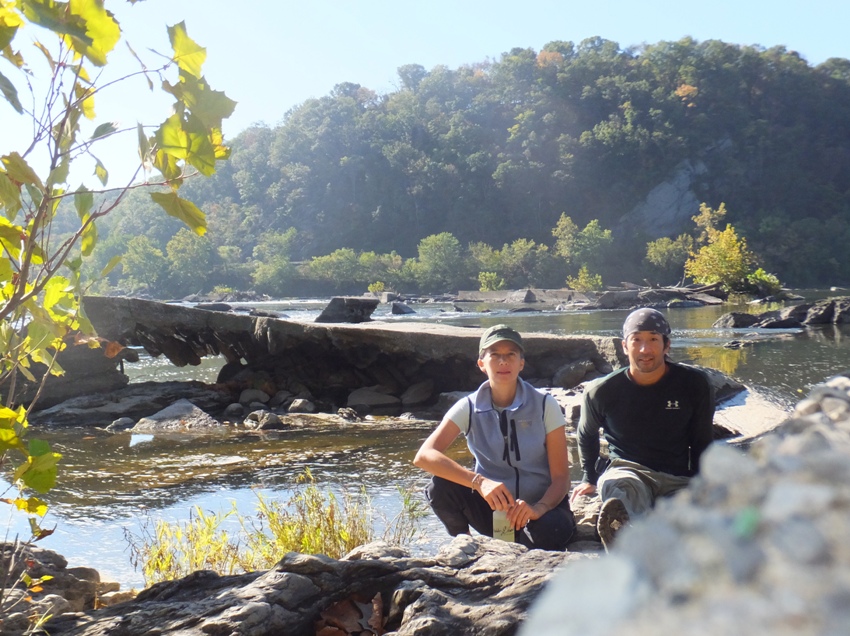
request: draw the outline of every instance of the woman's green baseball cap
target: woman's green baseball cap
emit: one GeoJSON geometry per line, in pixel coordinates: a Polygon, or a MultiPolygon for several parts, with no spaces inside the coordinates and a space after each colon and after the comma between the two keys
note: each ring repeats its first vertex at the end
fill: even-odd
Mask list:
{"type": "Polygon", "coordinates": [[[521,335],[514,329],[504,324],[499,324],[491,327],[484,331],[481,337],[479,347],[479,354],[491,346],[502,341],[508,341],[512,342],[518,346],[523,353],[524,351],[521,335]]]}

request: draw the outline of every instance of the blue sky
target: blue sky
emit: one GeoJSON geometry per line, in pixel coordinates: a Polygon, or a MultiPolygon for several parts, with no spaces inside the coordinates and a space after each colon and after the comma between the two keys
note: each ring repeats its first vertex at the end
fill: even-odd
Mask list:
{"type": "Polygon", "coordinates": [[[210,0],[149,0],[132,6],[124,22],[137,38],[131,20],[139,13],[147,33],[156,30],[156,25],[185,19],[190,35],[208,49],[207,76],[212,85],[223,89],[240,104],[231,123],[230,135],[255,122],[278,123],[288,108],[309,98],[327,94],[335,84],[345,81],[358,83],[381,93],[395,89],[397,67],[413,62],[430,69],[440,63],[451,68],[499,56],[514,47],[531,47],[538,50],[552,40],[580,41],[597,35],[617,42],[623,47],[691,36],[698,40],[719,39],[735,44],[785,45],[815,65],[830,57],[850,57],[850,3],[842,0],[712,0],[704,3],[685,0],[604,1],[538,0],[531,2],[495,0],[433,0],[414,2],[399,0],[302,0],[298,2],[275,0],[249,0],[239,3],[210,0]]]}
{"type": "MultiPolygon", "coordinates": [[[[594,35],[618,42],[623,47],[691,36],[698,40],[717,39],[736,44],[783,45],[800,53],[813,66],[831,57],[850,58],[850,2],[839,0],[713,0],[705,3],[682,0],[606,1],[538,0],[531,2],[496,0],[434,0],[413,2],[402,0],[242,0],[147,0],[133,4],[111,0],[106,6],[115,11],[130,42],[140,55],[150,48],[167,52],[169,48],[165,27],[185,19],[189,35],[208,50],[205,74],[210,84],[239,102],[234,116],[224,124],[226,137],[232,137],[253,123],[278,124],[287,110],[309,98],[325,95],[339,82],[355,82],[384,94],[397,86],[396,68],[413,62],[429,69],[441,64],[454,69],[463,64],[495,59],[515,46],[539,49],[552,40],[580,41],[594,35]]],[[[132,125],[138,121],[159,122],[167,115],[168,101],[148,103],[143,81],[102,97],[98,114],[132,125]]],[[[121,48],[112,57],[109,73],[132,68],[130,56],[121,48]]],[[[18,148],[18,132],[0,137],[0,154],[18,148]]],[[[16,114],[5,104],[0,104],[4,124],[16,114]]],[[[118,148],[106,151],[104,163],[121,152],[118,148]]],[[[15,45],[34,58],[22,38],[15,45]]],[[[10,76],[8,64],[3,64],[3,72],[10,76]]]]}

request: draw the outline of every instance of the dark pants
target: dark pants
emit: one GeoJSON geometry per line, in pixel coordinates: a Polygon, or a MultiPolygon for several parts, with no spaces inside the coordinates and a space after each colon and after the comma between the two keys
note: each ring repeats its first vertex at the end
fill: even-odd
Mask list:
{"type": "MultiPolygon", "coordinates": [[[[482,535],[493,536],[493,512],[486,500],[476,491],[451,481],[435,476],[426,489],[426,495],[435,514],[444,525],[451,536],[470,533],[470,526],[482,535]]],[[[515,541],[529,548],[557,551],[564,551],[576,528],[574,517],[569,505],[569,498],[565,496],[561,503],[538,519],[530,521],[524,529],[515,532],[515,541]]]]}

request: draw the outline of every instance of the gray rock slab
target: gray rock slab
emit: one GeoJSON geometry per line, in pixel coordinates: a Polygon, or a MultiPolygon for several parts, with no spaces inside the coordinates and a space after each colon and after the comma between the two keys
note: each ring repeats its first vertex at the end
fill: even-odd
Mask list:
{"type": "Polygon", "coordinates": [[[183,399],[148,417],[142,418],[131,430],[135,432],[155,433],[163,431],[186,430],[201,430],[220,429],[223,425],[188,400],[183,399]]]}
{"type": "Polygon", "coordinates": [[[593,555],[528,550],[517,544],[499,541],[488,537],[462,535],[447,543],[434,557],[411,557],[406,550],[380,543],[361,547],[342,559],[289,553],[270,571],[222,577],[211,572],[197,572],[181,580],[160,583],[140,593],[135,600],[93,612],[70,614],[52,620],[46,628],[51,635],[72,634],[79,636],[109,633],[118,625],[125,636],[184,634],[250,634],[254,636],[302,635],[315,634],[317,621],[338,613],[357,599],[368,599],[362,610],[371,614],[368,601],[380,593],[386,599],[382,632],[408,636],[419,634],[445,636],[463,634],[488,634],[499,636],[514,634],[540,590],[559,567],[597,557],[593,555]]]}

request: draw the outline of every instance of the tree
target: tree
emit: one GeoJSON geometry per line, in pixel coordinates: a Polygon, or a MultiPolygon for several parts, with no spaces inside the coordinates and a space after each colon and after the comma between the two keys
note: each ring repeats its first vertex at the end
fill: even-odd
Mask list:
{"type": "Polygon", "coordinates": [[[579,271],[576,277],[568,276],[566,283],[568,287],[580,292],[584,292],[598,290],[602,289],[603,282],[600,275],[591,273],[586,266],[582,266],[579,271]]]}
{"type": "Polygon", "coordinates": [[[674,240],[668,237],[663,237],[648,243],[646,251],[646,260],[654,269],[659,277],[666,279],[681,278],[684,271],[684,266],[694,249],[694,240],[689,234],[681,234],[674,240]]]}
{"type": "Polygon", "coordinates": [[[360,266],[358,257],[355,251],[349,248],[342,248],[324,256],[315,257],[305,264],[303,268],[307,276],[316,280],[333,282],[339,285],[344,285],[358,280],[360,266]]]}
{"type": "Polygon", "coordinates": [[[165,289],[173,294],[183,295],[205,291],[212,288],[210,280],[211,274],[217,265],[218,253],[210,240],[204,236],[200,236],[182,227],[166,246],[166,255],[168,262],[169,274],[165,289]]]}
{"type": "MultiPolygon", "coordinates": [[[[13,452],[20,460],[12,476],[20,494],[11,503],[30,514],[44,514],[46,505],[28,492],[44,493],[55,484],[57,455],[44,443],[23,440],[29,406],[19,404],[15,385],[19,376],[36,383],[35,367],[40,365],[44,375],[62,373],[55,355],[76,339],[96,345],[97,341],[80,303],[83,285],[80,269],[97,244],[97,221],[112,212],[131,188],[155,187],[149,194],[155,203],[199,234],[205,233],[206,217],[193,203],[177,194],[184,180],[197,172],[209,176],[229,153],[222,136],[222,120],[231,114],[235,105],[223,92],[212,90],[201,73],[206,52],[189,37],[183,22],[167,28],[173,53],[161,56],[162,65],[140,63],[138,74],[173,98],[171,113],[158,125],[119,129],[114,122],[97,120],[94,106],[105,86],[100,71],[122,36],[118,22],[99,0],[20,0],[16,3],[0,0],[0,50],[11,65],[12,79],[0,71],[0,93],[19,117],[19,121],[4,113],[4,126],[22,126],[35,132],[24,149],[0,148],[0,304],[0,379],[5,405],[0,408],[0,463],[8,462],[13,452]],[[109,171],[96,154],[104,140],[130,134],[136,141],[132,150],[141,159],[135,176],[144,175],[144,181],[107,190],[109,171]],[[79,221],[75,230],[60,239],[52,232],[57,210],[63,201],[72,202],[79,221]],[[101,190],[70,184],[77,160],[92,156],[101,190]],[[30,51],[15,50],[16,36],[25,28],[34,28],[28,39],[36,38],[37,57],[30,61],[30,51]],[[23,100],[18,90],[23,85],[29,94],[23,100]]],[[[118,262],[112,258],[101,274],[105,275],[118,262]]],[[[35,536],[40,534],[35,518],[31,516],[35,536]]]]}
{"type": "Polygon", "coordinates": [[[439,234],[429,236],[421,240],[418,247],[418,257],[415,268],[416,281],[423,290],[444,292],[448,290],[457,290],[467,282],[465,256],[457,239],[447,231],[439,234]]]}
{"type": "Polygon", "coordinates": [[[755,262],[755,256],[749,251],[745,238],[739,238],[732,224],[727,224],[725,230],[719,232],[715,230],[710,236],[708,244],[700,248],[685,264],[685,273],[698,283],[705,284],[721,283],[725,288],[734,291],[744,291],[747,287],[747,277],[750,273],[755,262]]]}
{"type": "Polygon", "coordinates": [[[597,271],[610,260],[609,255],[613,243],[612,230],[603,229],[597,219],[593,219],[580,231],[570,217],[562,214],[552,232],[556,239],[555,248],[555,253],[566,261],[569,268],[573,271],[577,271],[584,267],[586,276],[591,276],[590,271],[597,271]]]}
{"type": "Polygon", "coordinates": [[[121,263],[124,275],[122,283],[126,285],[133,291],[146,290],[153,295],[161,292],[169,270],[169,263],[162,251],[156,247],[148,236],[142,235],[129,240],[121,263]]]}
{"type": "Polygon", "coordinates": [[[285,232],[268,232],[263,234],[253,252],[254,262],[254,269],[252,273],[252,279],[258,291],[278,296],[282,296],[294,273],[294,268],[290,259],[293,245],[298,234],[294,228],[290,228],[285,232]]]}
{"type": "Polygon", "coordinates": [[[576,236],[579,231],[578,225],[572,219],[564,213],[562,213],[555,227],[552,231],[552,235],[556,238],[555,247],[555,253],[563,259],[569,264],[575,259],[575,252],[576,236]]]}
{"type": "Polygon", "coordinates": [[[754,254],[747,248],[746,238],[739,238],[732,224],[727,224],[725,229],[721,231],[715,227],[726,214],[725,204],[721,203],[716,210],[702,202],[699,213],[691,218],[701,232],[695,243],[701,246],[697,252],[691,254],[685,265],[685,273],[698,283],[705,284],[721,283],[727,290],[744,291],[747,287],[747,276],[751,273],[756,260],[754,254]]]}
{"type": "Polygon", "coordinates": [[[593,219],[576,235],[574,246],[575,260],[583,266],[598,270],[601,265],[608,261],[609,252],[613,242],[612,232],[608,229],[603,229],[597,219],[593,219]]]}

